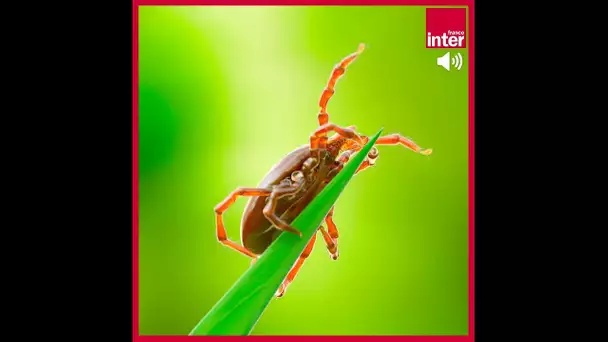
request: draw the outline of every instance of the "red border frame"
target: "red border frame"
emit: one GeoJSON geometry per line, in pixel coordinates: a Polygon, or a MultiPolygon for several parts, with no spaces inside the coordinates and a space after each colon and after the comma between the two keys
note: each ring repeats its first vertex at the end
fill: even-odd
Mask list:
{"type": "Polygon", "coordinates": [[[253,339],[258,341],[271,339],[278,341],[285,339],[284,336],[147,336],[140,336],[138,330],[139,326],[138,283],[138,186],[138,6],[143,5],[223,5],[227,6],[242,5],[359,5],[399,5],[422,6],[467,6],[469,10],[468,46],[469,52],[469,199],[469,318],[468,335],[458,336],[317,336],[289,336],[290,340],[295,342],[308,341],[312,338],[319,340],[366,342],[379,340],[395,342],[443,342],[447,341],[458,342],[474,342],[474,239],[474,108],[474,21],[474,0],[296,0],[133,0],[133,75],[132,94],[133,105],[132,130],[133,207],[133,230],[132,234],[133,242],[132,270],[133,294],[132,308],[133,312],[133,341],[152,342],[191,341],[193,339],[209,341],[253,339]]]}

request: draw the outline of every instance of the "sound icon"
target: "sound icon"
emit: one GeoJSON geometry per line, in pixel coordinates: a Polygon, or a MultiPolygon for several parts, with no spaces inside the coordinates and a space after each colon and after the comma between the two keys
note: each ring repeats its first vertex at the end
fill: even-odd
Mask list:
{"type": "Polygon", "coordinates": [[[450,70],[450,66],[452,65],[458,70],[460,70],[463,64],[463,58],[462,56],[459,52],[450,59],[450,52],[448,51],[445,55],[437,58],[437,65],[442,66],[447,70],[449,71],[450,70]]]}

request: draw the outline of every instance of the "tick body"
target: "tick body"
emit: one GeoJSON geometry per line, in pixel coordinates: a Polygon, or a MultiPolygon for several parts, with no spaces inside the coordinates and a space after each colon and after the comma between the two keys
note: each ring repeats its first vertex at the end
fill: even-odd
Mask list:
{"type": "MultiPolygon", "coordinates": [[[[345,73],[346,68],[365,49],[362,43],[358,51],[344,58],[333,70],[329,80],[319,99],[318,128],[309,136],[309,143],[294,150],[273,166],[256,188],[237,188],[223,201],[215,207],[217,238],[221,243],[250,257],[255,261],[282,232],[302,235],[290,224],[323,188],[343,167],[345,163],[367,143],[368,137],[357,133],[354,126],[342,127],[329,122],[329,116],[326,110],[327,104],[334,93],[335,82],[345,73]],[[250,197],[241,220],[241,245],[228,239],[221,215],[241,196],[250,197]],[[330,132],[336,133],[328,138],[330,132]]],[[[318,229],[324,240],[327,249],[332,259],[336,260],[338,256],[337,242],[339,234],[333,219],[333,207],[324,220],[327,230],[322,224],[318,229]]],[[[402,145],[422,155],[430,155],[433,150],[421,148],[411,140],[398,134],[391,134],[379,138],[374,145],[402,145]]],[[[275,295],[279,297],[283,295],[288,285],[292,282],[304,261],[310,254],[316,240],[315,233],[275,295]]],[[[375,164],[378,155],[378,149],[374,146],[358,170],[357,173],[375,164]]]]}

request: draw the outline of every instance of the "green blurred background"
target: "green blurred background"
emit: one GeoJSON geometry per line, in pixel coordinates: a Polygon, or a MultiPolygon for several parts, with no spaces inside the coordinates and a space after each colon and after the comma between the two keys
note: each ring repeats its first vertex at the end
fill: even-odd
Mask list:
{"type": "MultiPolygon", "coordinates": [[[[332,261],[321,239],[283,298],[273,300],[252,333],[258,335],[423,335],[468,334],[468,179],[468,50],[451,50],[464,54],[464,69],[447,71],[435,63],[447,50],[425,48],[425,7],[139,7],[139,269],[140,335],[186,335],[250,265],[250,259],[216,242],[214,207],[238,186],[256,186],[272,165],[293,149],[308,142],[309,135],[317,126],[318,99],[334,65],[364,42],[367,48],[340,80],[328,108],[331,121],[341,125],[356,125],[360,133],[372,135],[383,126],[385,133],[399,133],[413,138],[419,145],[435,149],[428,158],[401,147],[383,146],[376,166],[356,176],[339,199],[334,218],[340,232],[338,261],[332,261]]],[[[239,219],[247,199],[241,199],[224,215],[229,237],[239,242],[239,219]]]]}

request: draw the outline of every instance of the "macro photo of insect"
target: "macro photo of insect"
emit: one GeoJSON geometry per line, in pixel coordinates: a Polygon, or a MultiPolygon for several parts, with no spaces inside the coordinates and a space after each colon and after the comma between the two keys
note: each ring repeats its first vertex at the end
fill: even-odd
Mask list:
{"type": "MultiPolygon", "coordinates": [[[[342,127],[330,121],[327,106],[334,93],[337,81],[345,73],[348,66],[363,52],[365,45],[361,44],[357,51],[346,57],[335,66],[319,100],[318,127],[309,137],[310,143],[296,149],[287,155],[271,169],[258,186],[249,188],[241,187],[235,190],[223,201],[215,207],[218,240],[223,244],[251,258],[255,261],[283,231],[301,236],[300,232],[290,224],[310,202],[336,175],[350,159],[352,155],[356,153],[368,142],[369,138],[357,132],[355,126],[342,127]],[[229,240],[222,218],[223,213],[240,197],[250,197],[241,220],[241,244],[229,240]]],[[[324,219],[327,229],[322,224],[318,229],[333,260],[337,260],[339,255],[338,246],[339,231],[333,220],[334,207],[324,219]]],[[[422,155],[429,156],[433,149],[420,147],[410,139],[398,134],[391,134],[377,138],[375,145],[399,145],[422,155]]],[[[293,281],[305,260],[309,256],[316,241],[316,233],[306,247],[276,293],[277,298],[283,296],[289,284],[293,281]]],[[[374,165],[379,155],[378,149],[374,146],[356,172],[360,172],[374,165]]]]}

